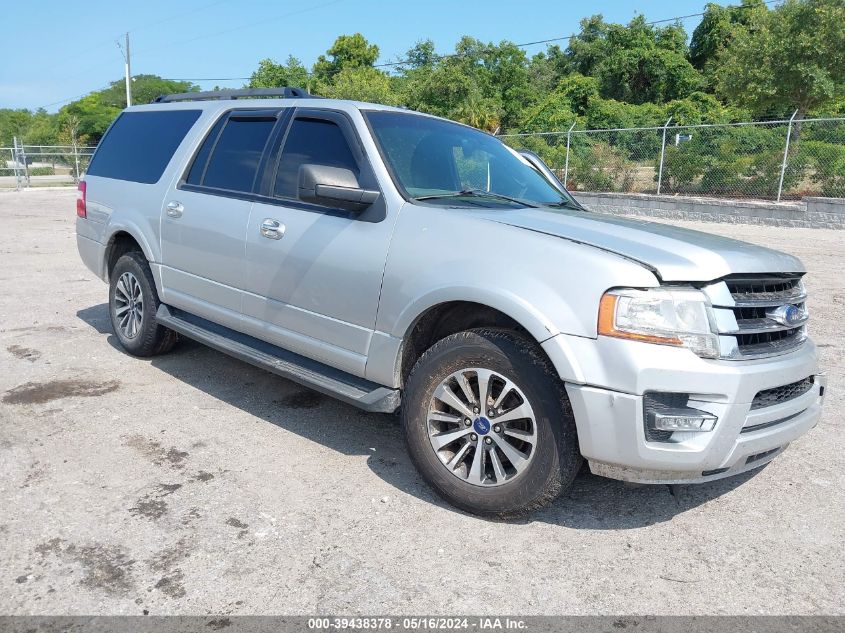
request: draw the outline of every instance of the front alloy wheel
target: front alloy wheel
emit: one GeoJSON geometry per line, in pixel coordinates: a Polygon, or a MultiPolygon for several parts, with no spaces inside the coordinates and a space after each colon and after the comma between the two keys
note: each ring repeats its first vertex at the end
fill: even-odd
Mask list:
{"type": "Polygon", "coordinates": [[[526,470],[536,452],[537,430],[533,409],[523,391],[511,380],[489,369],[474,367],[455,371],[438,385],[430,402],[428,416],[428,431],[431,444],[441,462],[451,474],[466,482],[478,486],[498,486],[515,479],[526,470]]]}
{"type": "Polygon", "coordinates": [[[410,456],[423,477],[437,493],[456,506],[474,513],[498,517],[519,515],[546,504],[568,487],[580,467],[581,460],[574,421],[564,385],[542,350],[534,341],[517,332],[498,329],[476,329],[453,334],[438,341],[417,360],[405,384],[402,407],[402,423],[410,456]]]}

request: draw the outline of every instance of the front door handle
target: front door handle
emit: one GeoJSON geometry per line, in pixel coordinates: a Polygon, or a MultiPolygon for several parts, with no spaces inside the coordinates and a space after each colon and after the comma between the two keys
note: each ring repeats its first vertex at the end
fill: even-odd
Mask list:
{"type": "Polygon", "coordinates": [[[274,219],[267,218],[262,223],[260,227],[260,234],[265,238],[277,240],[281,239],[285,233],[285,225],[274,219]]]}
{"type": "Polygon", "coordinates": [[[178,201],[170,201],[166,206],[166,212],[168,216],[174,218],[178,218],[182,216],[184,209],[183,205],[178,201]]]}

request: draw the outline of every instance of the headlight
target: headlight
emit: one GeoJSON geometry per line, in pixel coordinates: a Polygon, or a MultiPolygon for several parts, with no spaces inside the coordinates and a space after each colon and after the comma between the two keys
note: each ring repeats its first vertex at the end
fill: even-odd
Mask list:
{"type": "Polygon", "coordinates": [[[710,305],[704,294],[692,288],[658,288],[646,290],[625,289],[609,291],[601,298],[598,323],[598,333],[602,335],[687,348],[703,358],[715,358],[719,356],[718,338],[711,327],[710,305]]]}

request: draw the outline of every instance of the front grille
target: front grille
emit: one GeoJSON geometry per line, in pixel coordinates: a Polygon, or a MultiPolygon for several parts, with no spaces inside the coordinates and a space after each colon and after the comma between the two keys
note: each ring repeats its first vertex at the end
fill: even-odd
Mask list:
{"type": "Polygon", "coordinates": [[[795,328],[745,334],[738,334],[736,338],[740,353],[747,356],[758,356],[770,353],[781,353],[785,350],[796,346],[804,341],[802,327],[795,328]]]}
{"type": "Polygon", "coordinates": [[[736,275],[725,278],[729,291],[737,304],[764,304],[779,305],[783,303],[792,303],[797,300],[803,302],[803,290],[800,285],[801,277],[784,275],[772,276],[742,276],[736,275]]]}
{"type": "Polygon", "coordinates": [[[754,397],[751,407],[752,410],[772,406],[783,403],[798,397],[806,393],[813,388],[814,380],[814,376],[809,376],[807,378],[782,386],[761,391],[754,397]]]}
{"type": "Polygon", "coordinates": [[[718,319],[722,336],[723,357],[739,360],[766,357],[785,353],[799,347],[806,338],[806,320],[805,305],[806,297],[800,274],[759,274],[755,275],[731,275],[705,289],[710,296],[715,310],[727,312],[732,318],[718,319]],[[803,318],[795,323],[787,325],[780,322],[772,312],[786,306],[793,306],[803,313],[803,318]]]}

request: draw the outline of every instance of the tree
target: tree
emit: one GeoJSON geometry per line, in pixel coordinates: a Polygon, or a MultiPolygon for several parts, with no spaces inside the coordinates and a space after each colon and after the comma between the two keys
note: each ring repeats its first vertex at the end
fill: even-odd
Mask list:
{"type": "Polygon", "coordinates": [[[739,6],[731,6],[725,7],[712,3],[706,5],[702,20],[693,32],[689,48],[689,60],[696,69],[709,75],[713,65],[718,56],[730,43],[739,28],[747,27],[754,16],[755,11],[766,12],[768,9],[763,0],[743,0],[739,6]]]}
{"type": "Polygon", "coordinates": [[[481,96],[478,92],[471,92],[465,100],[455,109],[450,114],[452,118],[468,125],[494,133],[501,129],[502,111],[495,100],[481,96]]]}
{"type": "Polygon", "coordinates": [[[570,70],[598,79],[601,97],[634,103],[662,103],[687,96],[701,87],[701,76],[687,60],[686,32],[679,23],[660,28],[648,24],[643,16],[637,16],[627,25],[607,24],[599,14],[581,21],[581,32],[571,39],[566,52],[570,70]]]}
{"type": "MultiPolygon", "coordinates": [[[[59,128],[65,128],[70,117],[77,122],[75,126],[81,144],[96,144],[112,122],[126,106],[125,84],[122,79],[110,83],[109,87],[103,90],[93,92],[62,107],[57,115],[59,128]]],[[[133,103],[138,104],[151,103],[158,95],[196,91],[199,87],[189,82],[167,80],[155,75],[138,75],[133,78],[133,103]]]]}
{"type": "MultiPolygon", "coordinates": [[[[134,105],[145,104],[153,102],[155,98],[161,95],[197,91],[199,87],[190,82],[164,79],[157,75],[141,74],[132,77],[132,100],[134,105]]],[[[121,79],[110,83],[108,88],[94,93],[103,105],[122,109],[126,107],[125,81],[121,79]]]]}
{"type": "MultiPolygon", "coordinates": [[[[591,77],[604,56],[606,40],[610,25],[603,21],[603,15],[599,14],[580,20],[581,31],[570,39],[566,52],[569,69],[591,77]]],[[[556,46],[552,46],[549,52],[560,49],[556,46]]]]}
{"type": "Polygon", "coordinates": [[[404,100],[409,107],[465,121],[482,121],[477,127],[493,130],[501,126],[507,128],[518,125],[524,108],[537,100],[538,94],[531,81],[526,53],[512,42],[486,43],[465,35],[456,45],[454,54],[436,57],[427,43],[419,44],[409,51],[409,57],[415,62],[402,67],[402,88],[404,100]]]}
{"type": "Polygon", "coordinates": [[[80,144],[85,145],[96,145],[111,123],[121,112],[125,104],[125,98],[123,106],[104,103],[99,92],[94,92],[64,106],[60,109],[58,115],[60,129],[71,127],[75,130],[80,144]]]}
{"type": "Polygon", "coordinates": [[[51,145],[56,143],[58,131],[56,120],[43,109],[38,109],[32,116],[23,137],[23,141],[27,144],[34,145],[51,145]]]}
{"type": "MultiPolygon", "coordinates": [[[[785,4],[766,12],[755,12],[747,27],[739,29],[729,45],[718,58],[719,62],[716,72],[717,93],[729,101],[751,108],[754,114],[787,116],[796,110],[799,119],[811,110],[824,107],[845,96],[845,4],[840,0],[786,0],[785,4]]],[[[797,126],[794,139],[801,132],[797,126]]]]}
{"type": "Polygon", "coordinates": [[[426,40],[418,41],[412,48],[408,50],[405,57],[405,62],[399,67],[406,70],[409,69],[430,68],[439,60],[439,56],[436,54],[434,44],[432,40],[428,39],[426,40]]]}
{"type": "Polygon", "coordinates": [[[328,50],[327,55],[320,55],[313,67],[313,72],[316,77],[324,82],[330,81],[334,74],[345,68],[373,66],[379,55],[378,45],[370,44],[362,34],[356,33],[352,35],[340,35],[328,50]]]}
{"type": "Polygon", "coordinates": [[[267,58],[260,61],[257,69],[252,73],[247,87],[252,88],[297,87],[307,88],[309,81],[308,71],[300,60],[291,55],[287,59],[286,64],[278,64],[274,60],[267,58]]]}
{"type": "Polygon", "coordinates": [[[398,94],[393,88],[391,77],[373,67],[349,67],[341,70],[333,76],[331,82],[324,85],[321,91],[323,96],[340,99],[348,99],[392,105],[398,105],[400,102],[398,94]]]}
{"type": "Polygon", "coordinates": [[[0,146],[7,147],[11,147],[15,136],[20,140],[31,123],[32,115],[30,111],[23,109],[0,109],[0,146]]]}

